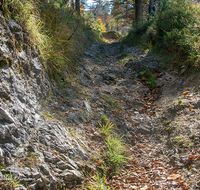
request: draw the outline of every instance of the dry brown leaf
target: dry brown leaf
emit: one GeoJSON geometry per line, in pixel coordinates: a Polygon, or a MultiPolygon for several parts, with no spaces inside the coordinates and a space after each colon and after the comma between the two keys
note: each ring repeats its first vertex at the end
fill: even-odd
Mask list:
{"type": "Polygon", "coordinates": [[[148,190],[149,189],[147,185],[146,185],[139,190],[148,190]]]}
{"type": "Polygon", "coordinates": [[[134,166],[137,167],[138,167],[138,165],[136,161],[133,161],[134,166]]]}
{"type": "Polygon", "coordinates": [[[190,155],[189,156],[190,159],[195,158],[199,157],[198,156],[190,155]]]}
{"type": "Polygon", "coordinates": [[[114,110],[112,111],[115,116],[117,116],[117,114],[114,110]]]}
{"type": "Polygon", "coordinates": [[[132,170],[137,170],[137,168],[132,168],[132,170]]]}
{"type": "Polygon", "coordinates": [[[197,149],[198,148],[194,148],[192,152],[192,154],[196,153],[197,149]]]}
{"type": "Polygon", "coordinates": [[[101,165],[105,163],[102,161],[100,161],[95,164],[97,165],[101,165]]]}
{"type": "Polygon", "coordinates": [[[151,116],[153,115],[153,112],[149,112],[148,115],[151,116]]]}
{"type": "Polygon", "coordinates": [[[122,185],[119,183],[115,183],[115,187],[119,189],[121,189],[120,186],[122,185]]]}
{"type": "Polygon", "coordinates": [[[195,161],[200,160],[200,155],[198,155],[195,160],[195,161]]]}
{"type": "Polygon", "coordinates": [[[186,186],[182,186],[182,188],[183,190],[187,190],[190,189],[186,186]]]}
{"type": "Polygon", "coordinates": [[[186,94],[190,92],[191,91],[184,91],[183,94],[186,94]]]}
{"type": "Polygon", "coordinates": [[[180,184],[184,184],[184,182],[179,180],[177,181],[176,182],[180,184]]]}
{"type": "Polygon", "coordinates": [[[167,179],[168,181],[177,180],[181,178],[182,176],[178,174],[172,174],[168,176],[167,179]]]}
{"type": "Polygon", "coordinates": [[[149,180],[146,178],[139,181],[143,182],[147,182],[149,180]]]}
{"type": "Polygon", "coordinates": [[[91,176],[93,176],[95,172],[93,169],[90,173],[91,176]]]}
{"type": "Polygon", "coordinates": [[[155,190],[154,189],[153,187],[149,185],[149,189],[151,190],[155,190]]]}

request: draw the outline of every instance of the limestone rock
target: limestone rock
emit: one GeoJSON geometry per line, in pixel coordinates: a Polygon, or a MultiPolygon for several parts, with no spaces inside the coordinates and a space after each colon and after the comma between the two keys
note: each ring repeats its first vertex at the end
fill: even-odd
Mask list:
{"type": "Polygon", "coordinates": [[[65,181],[67,183],[71,184],[75,183],[80,184],[83,179],[83,177],[81,173],[79,171],[75,170],[64,170],[62,174],[61,175],[65,181]]]}
{"type": "Polygon", "coordinates": [[[13,118],[8,112],[8,111],[0,107],[0,120],[11,123],[14,123],[14,119],[13,118]]]}

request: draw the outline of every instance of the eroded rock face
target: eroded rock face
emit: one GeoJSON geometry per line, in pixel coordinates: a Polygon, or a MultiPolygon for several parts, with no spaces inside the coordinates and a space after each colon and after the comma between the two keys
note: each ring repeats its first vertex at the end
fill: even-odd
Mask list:
{"type": "Polygon", "coordinates": [[[41,115],[42,106],[39,102],[41,99],[52,102],[49,97],[50,91],[55,95],[60,94],[52,85],[45,72],[37,52],[30,42],[28,33],[21,28],[16,22],[12,20],[8,22],[0,13],[0,102],[0,165],[5,168],[0,170],[0,181],[2,176],[10,173],[23,184],[27,184],[30,189],[57,189],[59,185],[66,185],[80,183],[82,180],[82,174],[79,172],[76,163],[70,158],[79,157],[87,160],[87,154],[69,132],[67,127],[57,120],[49,121],[41,115]]]}

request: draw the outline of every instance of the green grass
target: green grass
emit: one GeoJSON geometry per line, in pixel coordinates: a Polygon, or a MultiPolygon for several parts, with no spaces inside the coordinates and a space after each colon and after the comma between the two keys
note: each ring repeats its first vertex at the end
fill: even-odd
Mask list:
{"type": "Polygon", "coordinates": [[[6,188],[10,189],[14,189],[18,187],[19,187],[24,185],[20,184],[20,180],[19,182],[14,176],[13,178],[12,173],[4,175],[4,179],[5,178],[8,180],[4,182],[3,187],[0,186],[3,190],[5,188],[8,189],[6,188]]]}
{"type": "Polygon", "coordinates": [[[113,127],[115,125],[108,120],[106,124],[102,124],[99,122],[100,127],[100,132],[102,132],[102,137],[104,140],[105,145],[104,150],[98,158],[99,159],[101,164],[96,166],[97,170],[95,174],[93,176],[89,176],[89,185],[86,187],[91,190],[97,190],[95,189],[102,190],[110,190],[110,187],[107,185],[111,176],[117,175],[121,170],[123,164],[127,163],[128,158],[125,145],[123,142],[122,137],[121,137],[114,132],[113,127]]]}
{"type": "Polygon", "coordinates": [[[103,155],[106,163],[110,165],[111,165],[111,171],[114,176],[120,169],[121,167],[124,163],[127,163],[126,150],[124,143],[122,141],[122,137],[118,137],[118,135],[114,134],[107,136],[106,139],[106,144],[108,149],[106,153],[104,154],[103,155]]]}
{"type": "Polygon", "coordinates": [[[153,88],[155,88],[157,85],[157,83],[155,75],[152,74],[146,81],[146,83],[152,87],[153,88]]]}
{"type": "Polygon", "coordinates": [[[133,58],[132,54],[131,56],[126,56],[121,59],[118,59],[119,64],[124,65],[131,59],[133,58]]]}
{"type": "Polygon", "coordinates": [[[108,118],[107,115],[102,115],[101,118],[102,121],[105,122],[109,119],[108,118]]]}
{"type": "Polygon", "coordinates": [[[109,119],[108,121],[106,116],[105,120],[106,118],[107,122],[104,124],[100,124],[102,123],[98,122],[100,126],[101,127],[99,131],[106,135],[110,134],[113,128],[114,124],[110,122],[109,123],[109,119]]]}
{"type": "Polygon", "coordinates": [[[115,133],[113,128],[114,124],[112,122],[108,121],[107,122],[106,124],[102,124],[99,122],[100,127],[100,132],[102,132],[106,148],[104,152],[101,153],[103,157],[104,163],[103,170],[105,170],[103,173],[108,177],[113,174],[113,175],[119,172],[122,165],[127,162],[128,158],[126,152],[126,147],[124,143],[123,142],[122,137],[115,133]]]}
{"type": "Polygon", "coordinates": [[[155,88],[157,85],[157,80],[156,82],[157,74],[153,74],[150,70],[151,69],[147,69],[139,73],[139,76],[143,77],[146,83],[147,84],[153,88],[155,88]]]}
{"type": "MultiPolygon", "coordinates": [[[[67,6],[59,4],[59,1],[51,0],[7,0],[3,0],[4,2],[0,7],[3,12],[4,16],[9,20],[12,18],[26,30],[30,33],[30,37],[31,41],[38,50],[43,61],[45,68],[51,79],[53,79],[60,83],[61,78],[65,80],[66,73],[77,73],[77,65],[78,57],[82,57],[81,56],[84,50],[88,47],[95,41],[97,36],[85,22],[83,18],[78,16],[71,10],[67,6]]],[[[23,47],[18,47],[17,46],[18,50],[23,47]]]]}

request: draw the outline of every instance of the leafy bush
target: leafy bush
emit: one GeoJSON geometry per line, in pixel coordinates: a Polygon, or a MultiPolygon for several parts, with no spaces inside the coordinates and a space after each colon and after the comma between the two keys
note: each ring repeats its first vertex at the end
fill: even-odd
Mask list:
{"type": "Polygon", "coordinates": [[[168,51],[169,53],[173,53],[177,61],[187,61],[190,65],[199,67],[199,39],[200,41],[199,26],[200,22],[199,15],[200,15],[199,8],[200,5],[194,2],[189,1],[185,0],[178,0],[174,1],[170,0],[161,0],[160,5],[157,9],[156,14],[150,20],[143,23],[137,26],[137,28],[133,28],[129,35],[125,41],[135,43],[139,43],[146,47],[151,48],[164,49],[168,51]]]}
{"type": "Polygon", "coordinates": [[[97,32],[100,37],[102,33],[102,32],[106,31],[106,29],[105,25],[102,21],[100,17],[98,18],[95,16],[93,12],[87,11],[84,13],[84,17],[87,23],[93,30],[97,32]]]}

